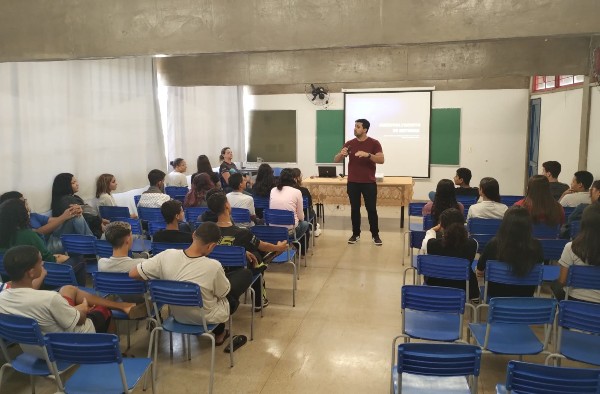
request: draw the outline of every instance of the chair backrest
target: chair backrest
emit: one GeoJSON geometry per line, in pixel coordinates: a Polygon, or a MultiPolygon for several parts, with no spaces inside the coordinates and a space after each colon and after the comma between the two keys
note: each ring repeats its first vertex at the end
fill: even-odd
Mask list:
{"type": "Polygon", "coordinates": [[[295,219],[294,212],[288,210],[276,209],[265,209],[263,214],[267,225],[278,225],[295,226],[295,219]]]}
{"type": "Polygon", "coordinates": [[[580,226],[581,222],[579,221],[572,221],[570,225],[569,232],[570,230],[570,238],[573,239],[577,236],[580,230],[580,226]]]}
{"type": "Polygon", "coordinates": [[[165,193],[171,197],[172,199],[176,199],[175,197],[181,196],[185,197],[189,190],[187,186],[180,187],[174,186],[168,186],[166,187],[165,188],[165,193]]]}
{"type": "Polygon", "coordinates": [[[310,216],[310,210],[308,196],[304,196],[302,197],[303,205],[303,209],[305,216],[305,220],[308,220],[310,216]]]}
{"type": "Polygon", "coordinates": [[[199,312],[203,323],[203,327],[207,332],[207,326],[203,309],[203,303],[200,286],[196,283],[179,281],[165,280],[152,280],[148,282],[148,286],[150,293],[150,301],[152,302],[155,314],[159,317],[159,305],[171,305],[193,307],[199,307],[199,312]]]}
{"type": "Polygon", "coordinates": [[[95,364],[122,363],[122,357],[119,345],[119,339],[115,334],[101,333],[47,333],[45,337],[50,360],[54,362],[59,361],[75,364],[95,364]]]}
{"type": "Polygon", "coordinates": [[[563,207],[564,213],[565,213],[565,217],[567,218],[573,213],[576,208],[577,207],[563,207]]]}
{"type": "Polygon", "coordinates": [[[44,339],[36,319],[26,317],[8,314],[0,314],[0,337],[6,341],[11,342],[39,346],[44,346],[44,339]]]}
{"type": "Polygon", "coordinates": [[[428,312],[453,313],[460,314],[464,313],[465,302],[466,298],[465,291],[461,289],[444,287],[432,286],[404,285],[401,290],[402,294],[401,303],[403,309],[409,309],[428,312]]]}
{"type": "Polygon", "coordinates": [[[216,245],[213,251],[207,256],[220,262],[223,267],[246,267],[246,253],[244,247],[236,246],[216,245]]]}
{"type": "Polygon", "coordinates": [[[131,217],[130,212],[128,207],[120,206],[100,206],[99,209],[100,216],[105,219],[112,221],[131,217]]]}
{"type": "Polygon", "coordinates": [[[502,221],[501,219],[491,219],[473,218],[468,221],[468,230],[470,234],[491,234],[495,235],[499,228],[502,221]]]}
{"type": "Polygon", "coordinates": [[[563,239],[540,239],[539,241],[541,242],[543,250],[543,255],[545,260],[557,260],[560,258],[566,244],[566,243],[570,241],[563,239]]]}
{"type": "Polygon", "coordinates": [[[477,251],[479,253],[483,252],[486,246],[491,240],[496,235],[494,234],[470,234],[470,237],[477,241],[478,246],[477,251]]]}
{"type": "Polygon", "coordinates": [[[487,261],[485,272],[485,282],[486,281],[511,285],[516,285],[539,286],[543,279],[543,268],[542,264],[536,264],[526,276],[518,277],[514,275],[509,264],[494,260],[487,261]]]}
{"type": "Polygon", "coordinates": [[[427,215],[423,216],[423,228],[425,231],[431,229],[433,226],[433,219],[431,215],[427,215]]]}
{"type": "Polygon", "coordinates": [[[132,198],[134,198],[134,202],[136,207],[137,207],[141,198],[141,195],[136,195],[132,198]]]}
{"type": "Polygon", "coordinates": [[[508,364],[506,382],[506,389],[516,393],[567,393],[590,394],[596,394],[600,393],[600,370],[596,369],[556,367],[510,360],[508,364]]]}
{"type": "Polygon", "coordinates": [[[557,303],[556,299],[533,297],[497,297],[490,300],[489,304],[488,323],[493,324],[495,323],[508,324],[533,325],[552,324],[554,320],[557,303]]]}
{"type": "Polygon", "coordinates": [[[267,209],[269,208],[270,198],[268,197],[253,196],[254,203],[255,209],[267,209]]]}
{"type": "Polygon", "coordinates": [[[157,222],[164,221],[164,217],[162,215],[161,210],[160,208],[156,208],[138,207],[138,211],[139,217],[141,220],[150,222],[151,221],[155,221],[157,222]]]}
{"type": "Polygon", "coordinates": [[[525,197],[523,196],[516,196],[510,195],[500,196],[501,203],[504,204],[509,207],[513,206],[517,201],[519,201],[525,197]]]}
{"type": "Polygon", "coordinates": [[[573,329],[595,334],[600,334],[600,304],[566,300],[559,303],[558,322],[558,326],[562,328],[573,329]]]}
{"type": "Polygon", "coordinates": [[[0,251],[0,274],[4,276],[8,277],[8,275],[6,271],[5,270],[3,262],[4,257],[4,253],[1,253],[0,251]]]}
{"type": "Polygon", "coordinates": [[[540,239],[558,239],[560,232],[560,226],[558,225],[554,226],[550,226],[545,224],[534,224],[533,227],[533,237],[540,239]]]}
{"type": "Polygon", "coordinates": [[[109,241],[96,239],[95,242],[97,257],[100,258],[108,258],[112,257],[113,249],[112,245],[108,242],[109,241]]]}
{"type": "Polygon", "coordinates": [[[67,285],[79,286],[78,285],[73,269],[70,265],[66,264],[61,264],[50,262],[44,262],[44,267],[48,273],[44,279],[44,284],[48,286],[60,287],[67,285]]]}
{"type": "Polygon", "coordinates": [[[408,207],[408,211],[409,217],[422,217],[422,210],[426,203],[424,202],[411,202],[408,207]]]}
{"type": "Polygon", "coordinates": [[[410,231],[409,236],[410,247],[420,249],[422,245],[422,243],[425,237],[426,233],[425,231],[416,231],[412,230],[414,231],[410,231]]]}
{"type": "Polygon", "coordinates": [[[131,295],[144,294],[147,290],[145,282],[136,280],[129,277],[128,273],[124,272],[98,272],[100,271],[92,273],[93,278],[94,288],[98,293],[111,294],[126,294],[131,295]]]}
{"type": "Polygon", "coordinates": [[[231,211],[231,217],[235,223],[247,223],[251,222],[250,212],[248,209],[242,208],[232,208],[231,211]]]}
{"type": "Polygon", "coordinates": [[[69,234],[65,234],[61,236],[61,241],[64,248],[67,253],[72,254],[83,254],[96,255],[95,242],[96,238],[92,235],[69,234]]]}
{"type": "Polygon", "coordinates": [[[399,376],[399,380],[398,384],[401,388],[401,374],[406,373],[429,376],[479,376],[482,351],[478,346],[457,344],[423,343],[405,343],[398,346],[398,360],[397,369],[399,376]]]}
{"type": "Polygon", "coordinates": [[[208,210],[208,207],[189,207],[184,209],[185,217],[187,222],[190,223],[194,223],[198,221],[200,216],[206,211],[208,210]]]}
{"type": "Polygon", "coordinates": [[[120,220],[129,223],[131,227],[132,233],[134,235],[141,235],[143,234],[142,229],[142,227],[139,219],[128,218],[120,219],[120,220]]]}
{"type": "Polygon", "coordinates": [[[154,234],[158,231],[166,229],[166,224],[163,219],[163,221],[149,221],[148,224],[148,231],[150,235],[150,236],[154,236],[154,234]]]}
{"type": "Polygon", "coordinates": [[[260,225],[258,226],[254,226],[250,228],[251,232],[258,237],[262,241],[271,243],[275,244],[280,241],[288,241],[288,232],[286,228],[281,227],[260,225]]]}
{"type": "Polygon", "coordinates": [[[283,168],[279,167],[273,167],[273,174],[275,177],[279,177],[283,168]]]}
{"type": "Polygon", "coordinates": [[[569,267],[565,288],[566,298],[567,300],[570,293],[573,288],[582,289],[600,290],[600,267],[596,266],[573,265],[569,267]]]}
{"type": "Polygon", "coordinates": [[[470,300],[469,290],[470,266],[470,262],[466,259],[451,257],[431,255],[419,255],[417,258],[417,270],[418,274],[428,277],[465,281],[466,298],[470,300]]]}
{"type": "Polygon", "coordinates": [[[190,245],[191,244],[183,243],[177,243],[157,242],[152,242],[151,247],[151,251],[153,255],[155,255],[159,253],[168,249],[177,249],[182,250],[187,249],[190,245]]]}

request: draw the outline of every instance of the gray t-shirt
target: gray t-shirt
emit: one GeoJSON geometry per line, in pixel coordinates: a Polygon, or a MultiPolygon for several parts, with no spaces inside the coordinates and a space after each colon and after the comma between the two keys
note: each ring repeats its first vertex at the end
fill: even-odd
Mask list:
{"type": "Polygon", "coordinates": [[[562,195],[569,187],[568,185],[560,182],[550,182],[550,187],[551,193],[555,200],[558,201],[562,195]]]}

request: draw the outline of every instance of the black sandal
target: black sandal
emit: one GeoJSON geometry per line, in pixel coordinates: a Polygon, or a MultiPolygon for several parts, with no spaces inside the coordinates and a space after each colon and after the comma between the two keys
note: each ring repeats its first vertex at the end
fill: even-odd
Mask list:
{"type": "Polygon", "coordinates": [[[224,353],[229,353],[230,352],[230,348],[233,342],[233,351],[235,352],[237,349],[246,344],[248,338],[244,335],[234,335],[229,344],[224,348],[224,353]]]}

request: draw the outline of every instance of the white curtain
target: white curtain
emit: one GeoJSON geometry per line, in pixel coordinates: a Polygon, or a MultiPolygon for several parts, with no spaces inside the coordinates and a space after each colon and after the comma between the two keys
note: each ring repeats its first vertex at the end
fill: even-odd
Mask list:
{"type": "Polygon", "coordinates": [[[188,173],[196,172],[196,158],[202,154],[207,155],[213,168],[219,166],[218,159],[222,148],[229,147],[233,150],[233,162],[239,162],[246,161],[243,113],[243,94],[242,87],[230,86],[202,86],[198,87],[167,87],[167,141],[169,161],[179,157],[184,158],[188,164],[188,173]]]}
{"type": "Polygon", "coordinates": [[[102,173],[114,174],[119,185],[117,192],[147,186],[147,172],[154,168],[165,169],[165,150],[156,95],[156,76],[151,58],[128,58],[122,59],[0,64],[0,159],[2,163],[0,174],[0,192],[17,190],[26,195],[34,211],[45,211],[50,207],[52,181],[59,172],[70,172],[76,176],[80,185],[79,195],[86,200],[95,194],[95,179],[102,173]]]}

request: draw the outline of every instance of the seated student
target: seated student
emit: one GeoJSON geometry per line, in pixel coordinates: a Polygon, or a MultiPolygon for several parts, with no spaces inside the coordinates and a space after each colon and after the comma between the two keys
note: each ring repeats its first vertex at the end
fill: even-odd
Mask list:
{"type": "Polygon", "coordinates": [[[479,193],[481,198],[481,202],[475,204],[470,207],[467,216],[467,220],[474,218],[491,219],[502,219],[508,207],[500,202],[499,183],[493,178],[489,177],[485,177],[480,180],[479,193]]]}
{"type": "Polygon", "coordinates": [[[181,202],[177,200],[171,200],[164,203],[161,207],[161,213],[167,224],[166,229],[157,231],[152,238],[153,242],[182,243],[191,244],[193,240],[191,230],[185,221],[184,223],[185,217],[181,202]],[[186,231],[182,231],[182,227],[186,231]]]}
{"type": "Polygon", "coordinates": [[[107,258],[100,258],[98,261],[98,270],[102,272],[128,272],[144,259],[134,258],[128,257],[133,243],[133,238],[130,223],[119,221],[115,221],[110,223],[106,226],[105,233],[106,240],[113,246],[113,253],[111,257],[107,258]]]}
{"type": "Polygon", "coordinates": [[[185,207],[201,207],[206,206],[206,193],[215,187],[215,185],[212,181],[209,174],[205,173],[200,173],[192,176],[192,186],[189,192],[186,194],[183,205],[185,207]]]}
{"type": "Polygon", "coordinates": [[[455,191],[457,196],[468,196],[479,197],[479,192],[477,187],[470,187],[470,183],[472,176],[471,171],[467,168],[458,168],[455,175],[454,180],[454,184],[458,186],[455,191]]]}
{"type": "MultiPolygon", "coordinates": [[[[302,196],[301,192],[298,189],[294,188],[295,183],[292,171],[290,168],[286,168],[281,171],[277,187],[273,188],[270,195],[270,208],[292,211],[294,213],[295,225],[290,227],[290,231],[294,229],[296,238],[299,238],[307,232],[309,225],[304,216],[302,196]]],[[[302,248],[304,248],[304,243],[301,242],[302,248]]]]}
{"type": "MultiPolygon", "coordinates": [[[[575,209],[569,216],[565,225],[561,230],[562,238],[570,238],[570,229],[573,222],[581,220],[583,212],[586,207],[590,205],[586,203],[583,203],[578,205],[575,209]]],[[[600,180],[595,180],[590,189],[590,197],[591,205],[599,201],[600,195],[600,180]]]]}
{"type": "MultiPolygon", "coordinates": [[[[552,285],[552,289],[557,299],[564,299],[564,291],[560,288],[566,284],[569,267],[573,265],[592,266],[600,266],[600,203],[596,202],[586,207],[582,216],[580,231],[574,240],[566,244],[559,261],[561,267],[560,276],[557,283],[561,286],[552,285]]],[[[573,288],[568,298],[571,300],[600,303],[600,290],[584,289],[573,288]]]]}
{"type": "Polygon", "coordinates": [[[112,192],[116,190],[117,186],[116,178],[111,174],[102,174],[97,178],[96,185],[96,193],[95,195],[98,200],[98,206],[117,206],[116,202],[113,196],[112,197],[112,192]]]}
{"type": "MultiPolygon", "coordinates": [[[[207,323],[219,325],[213,331],[217,345],[222,345],[229,334],[225,329],[225,323],[231,314],[235,312],[239,304],[239,298],[250,286],[252,279],[252,273],[246,269],[235,270],[226,275],[222,266],[218,261],[205,257],[210,254],[221,238],[219,227],[214,223],[207,222],[198,227],[193,234],[193,244],[185,250],[170,249],[140,263],[129,272],[130,277],[140,280],[161,279],[193,282],[200,286],[203,300],[203,307],[207,323]]],[[[184,324],[201,324],[202,321],[197,307],[187,307],[171,306],[170,311],[177,321],[184,324]]]]}
{"type": "Polygon", "coordinates": [[[564,207],[576,207],[580,204],[590,204],[590,200],[589,189],[593,182],[594,181],[593,176],[589,171],[577,171],[574,175],[569,189],[564,192],[559,202],[564,207]]]}
{"type": "MultiPolygon", "coordinates": [[[[434,255],[463,258],[472,263],[475,257],[477,249],[477,242],[469,237],[465,228],[463,215],[458,209],[450,208],[443,211],[440,215],[440,223],[428,232],[430,239],[424,240],[425,252],[430,255],[434,255]],[[436,236],[432,237],[431,231],[441,234],[439,238],[436,236]]],[[[425,284],[432,286],[441,286],[465,289],[465,282],[438,278],[425,277],[425,284]]],[[[474,273],[470,269],[469,290],[469,295],[471,299],[475,299],[479,297],[479,291],[477,279],[474,273]]]]}
{"type": "MultiPolygon", "coordinates": [[[[527,210],[516,205],[507,210],[497,234],[485,247],[478,261],[477,268],[477,276],[483,277],[488,260],[497,260],[509,264],[515,276],[522,277],[527,275],[535,265],[543,263],[543,250],[540,242],[532,237],[532,220],[527,210]]],[[[534,295],[535,286],[516,286],[490,282],[488,289],[488,297],[530,297],[534,295]]]]}
{"type": "Polygon", "coordinates": [[[173,171],[168,174],[165,178],[165,182],[166,186],[185,187],[189,186],[186,178],[185,173],[187,169],[187,165],[184,159],[178,158],[170,162],[170,165],[173,167],[173,171]]]}
{"type": "Polygon", "coordinates": [[[561,164],[556,161],[547,161],[542,164],[542,175],[546,176],[550,184],[550,189],[553,197],[557,202],[562,196],[562,194],[570,187],[566,184],[562,183],[558,181],[558,177],[561,172],[561,164]]]}
{"type": "Polygon", "coordinates": [[[192,176],[191,178],[193,186],[193,180],[198,174],[205,173],[209,175],[211,182],[215,185],[212,187],[221,187],[219,174],[215,173],[212,168],[210,161],[206,155],[199,155],[197,159],[197,171],[192,176]]]}
{"type": "Polygon", "coordinates": [[[253,226],[256,219],[256,215],[254,205],[254,201],[252,197],[244,192],[245,184],[242,174],[238,173],[233,173],[229,178],[229,185],[233,191],[227,193],[227,199],[233,208],[241,208],[249,210],[251,222],[245,223],[239,223],[237,224],[243,227],[248,227],[253,226]]]}
{"type": "MultiPolygon", "coordinates": [[[[80,205],[73,204],[58,217],[50,217],[41,214],[30,212],[30,225],[32,230],[40,235],[47,236],[47,246],[50,251],[54,253],[60,253],[63,249],[59,238],[63,234],[72,234],[93,235],[82,215],[83,211],[80,205]]],[[[19,199],[24,202],[28,211],[30,211],[26,198],[19,191],[12,191],[4,193],[0,197],[0,204],[11,199],[19,199]]]]}
{"type": "MultiPolygon", "coordinates": [[[[252,195],[255,196],[267,198],[270,198],[271,191],[276,185],[273,168],[267,163],[262,163],[259,167],[257,171],[256,179],[252,188],[252,195]]],[[[263,219],[263,208],[257,208],[256,213],[257,217],[263,219]]]]}
{"type": "Polygon", "coordinates": [[[553,198],[550,191],[549,182],[545,176],[541,175],[534,175],[529,179],[525,198],[516,202],[513,206],[522,206],[528,210],[535,225],[541,223],[550,226],[559,225],[565,223],[565,215],[563,207],[557,202],[553,198]]]}
{"type": "MultiPolygon", "coordinates": [[[[313,203],[312,196],[310,192],[307,188],[302,186],[302,174],[300,168],[293,168],[292,171],[294,177],[295,183],[294,187],[301,191],[303,198],[307,198],[308,202],[308,210],[309,214],[308,221],[312,223],[315,230],[314,236],[316,237],[320,236],[321,232],[320,225],[316,221],[316,214],[313,207],[313,203]]],[[[303,207],[305,211],[307,207],[303,207]]]]}
{"type": "MultiPolygon", "coordinates": [[[[133,319],[145,316],[146,312],[145,305],[137,306],[133,303],[115,302],[83,291],[74,286],[64,286],[58,291],[35,290],[35,283],[44,273],[42,256],[34,246],[22,245],[9,249],[4,256],[4,266],[12,280],[9,287],[0,292],[0,313],[8,314],[32,318],[38,322],[42,333],[65,332],[107,332],[110,323],[111,313],[110,309],[120,310],[127,314],[133,319]]],[[[34,349],[23,346],[25,352],[37,354],[34,349]]]]}
{"type": "MultiPolygon", "coordinates": [[[[220,227],[221,237],[218,244],[222,245],[241,246],[245,248],[249,266],[253,274],[263,273],[263,284],[256,282],[253,285],[255,293],[255,305],[257,310],[260,310],[260,295],[263,294],[263,306],[267,306],[269,302],[263,291],[264,281],[264,272],[267,267],[265,263],[265,255],[269,252],[282,252],[286,250],[288,246],[287,242],[281,241],[276,244],[260,241],[250,230],[236,226],[230,220],[231,210],[231,206],[228,200],[223,193],[213,193],[208,201],[209,209],[218,216],[216,224],[220,227]]],[[[233,178],[233,174],[230,179],[230,183],[233,178]]]]}
{"type": "Polygon", "coordinates": [[[62,254],[52,254],[47,248],[44,242],[31,228],[29,221],[29,213],[24,201],[17,199],[11,199],[0,204],[0,253],[14,246],[25,245],[35,246],[42,255],[44,261],[61,263],[70,265],[73,269],[79,285],[85,286],[86,282],[86,275],[85,264],[80,255],[67,256],[62,254]]]}
{"type": "Polygon", "coordinates": [[[61,216],[65,210],[69,209],[72,205],[77,205],[81,206],[83,212],[83,216],[87,223],[91,231],[97,238],[101,238],[103,230],[101,227],[109,222],[101,218],[97,209],[84,202],[83,199],[76,194],[79,190],[79,185],[77,180],[71,173],[61,173],[56,176],[53,182],[52,189],[52,198],[51,202],[52,216],[57,217],[61,216]]]}
{"type": "Polygon", "coordinates": [[[439,222],[439,215],[445,210],[449,208],[457,208],[461,213],[464,212],[464,206],[456,200],[455,190],[453,182],[448,179],[441,179],[437,185],[434,200],[429,202],[423,207],[422,212],[423,216],[428,215],[432,215],[433,225],[437,225],[439,222]]]}
{"type": "Polygon", "coordinates": [[[165,174],[162,170],[154,169],[148,173],[149,187],[141,196],[137,206],[147,208],[160,208],[164,202],[168,201],[172,198],[164,193],[164,184],[165,174]]]}

